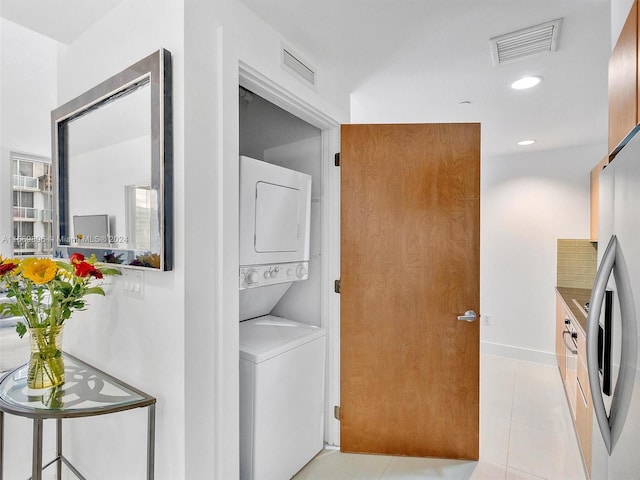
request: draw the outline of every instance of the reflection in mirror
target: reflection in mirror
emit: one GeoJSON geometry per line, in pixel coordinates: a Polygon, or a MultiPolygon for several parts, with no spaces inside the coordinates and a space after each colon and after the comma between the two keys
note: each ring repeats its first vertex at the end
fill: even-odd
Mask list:
{"type": "MultiPolygon", "coordinates": [[[[131,249],[129,226],[126,222],[125,181],[151,187],[151,159],[150,85],[146,83],[138,89],[118,98],[118,101],[106,104],[88,114],[70,121],[68,125],[68,186],[69,216],[74,219],[71,239],[84,246],[109,247],[116,249],[131,249]],[[108,214],[108,231],[76,229],[76,216],[88,217],[108,214]]],[[[145,249],[159,252],[160,244],[152,245],[148,238],[145,249]]],[[[146,226],[152,222],[147,218],[139,218],[146,226]]]]}
{"type": "Polygon", "coordinates": [[[54,135],[54,171],[57,175],[56,190],[59,213],[57,217],[58,255],[67,256],[76,251],[86,254],[95,254],[99,260],[123,265],[168,270],[172,268],[171,136],[170,55],[166,50],[160,50],[52,112],[54,135]]]}
{"type": "Polygon", "coordinates": [[[50,159],[34,155],[15,152],[10,152],[12,168],[12,192],[11,215],[13,226],[13,256],[51,255],[53,246],[52,225],[52,196],[51,163],[50,159]]]}
{"type": "Polygon", "coordinates": [[[145,250],[149,251],[153,250],[160,240],[156,234],[158,230],[157,191],[149,186],[133,185],[127,185],[125,188],[125,196],[127,235],[130,247],[136,250],[145,250]]]}

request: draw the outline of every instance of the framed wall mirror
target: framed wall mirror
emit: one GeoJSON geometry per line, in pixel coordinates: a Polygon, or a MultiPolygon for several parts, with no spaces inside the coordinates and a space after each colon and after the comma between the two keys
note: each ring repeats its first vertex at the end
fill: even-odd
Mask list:
{"type": "Polygon", "coordinates": [[[100,261],[133,267],[171,270],[173,266],[173,199],[172,104],[171,55],[169,51],[161,49],[52,111],[52,144],[55,215],[56,257],[67,257],[76,252],[88,255],[95,254],[100,261]]]}

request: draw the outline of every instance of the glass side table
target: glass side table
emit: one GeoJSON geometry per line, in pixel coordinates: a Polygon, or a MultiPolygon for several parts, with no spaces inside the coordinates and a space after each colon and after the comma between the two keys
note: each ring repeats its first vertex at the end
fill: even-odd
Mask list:
{"type": "Polygon", "coordinates": [[[64,352],[65,372],[65,383],[57,387],[36,390],[26,387],[27,363],[10,372],[0,380],[0,480],[3,476],[4,426],[4,413],[33,419],[32,480],[42,480],[42,471],[53,464],[57,465],[57,480],[61,479],[63,462],[80,480],[87,480],[62,454],[62,420],[66,418],[86,417],[113,413],[143,407],[148,407],[147,432],[147,479],[152,480],[154,476],[155,431],[155,398],[111,376],[64,352]],[[56,419],[56,458],[43,466],[42,455],[43,419],[56,419]]]}

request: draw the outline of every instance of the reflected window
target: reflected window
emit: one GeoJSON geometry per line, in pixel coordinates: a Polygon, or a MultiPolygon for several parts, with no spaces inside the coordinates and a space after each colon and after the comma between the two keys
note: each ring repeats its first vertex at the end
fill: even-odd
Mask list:
{"type": "Polygon", "coordinates": [[[52,238],[52,205],[51,160],[40,156],[11,152],[12,172],[12,191],[13,252],[15,256],[32,255],[51,255],[53,243],[52,238]]]}
{"type": "Polygon", "coordinates": [[[151,251],[154,245],[159,243],[159,237],[155,232],[159,231],[157,206],[158,202],[156,190],[148,186],[126,185],[125,190],[126,212],[130,246],[136,250],[140,250],[151,251]]]}

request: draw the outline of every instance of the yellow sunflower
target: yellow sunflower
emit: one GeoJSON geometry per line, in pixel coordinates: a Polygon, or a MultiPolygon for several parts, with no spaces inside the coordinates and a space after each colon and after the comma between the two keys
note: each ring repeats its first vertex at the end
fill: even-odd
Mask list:
{"type": "Polygon", "coordinates": [[[20,268],[23,276],[37,284],[44,284],[53,280],[56,276],[58,269],[57,263],[48,258],[26,258],[20,264],[20,268]]]}

